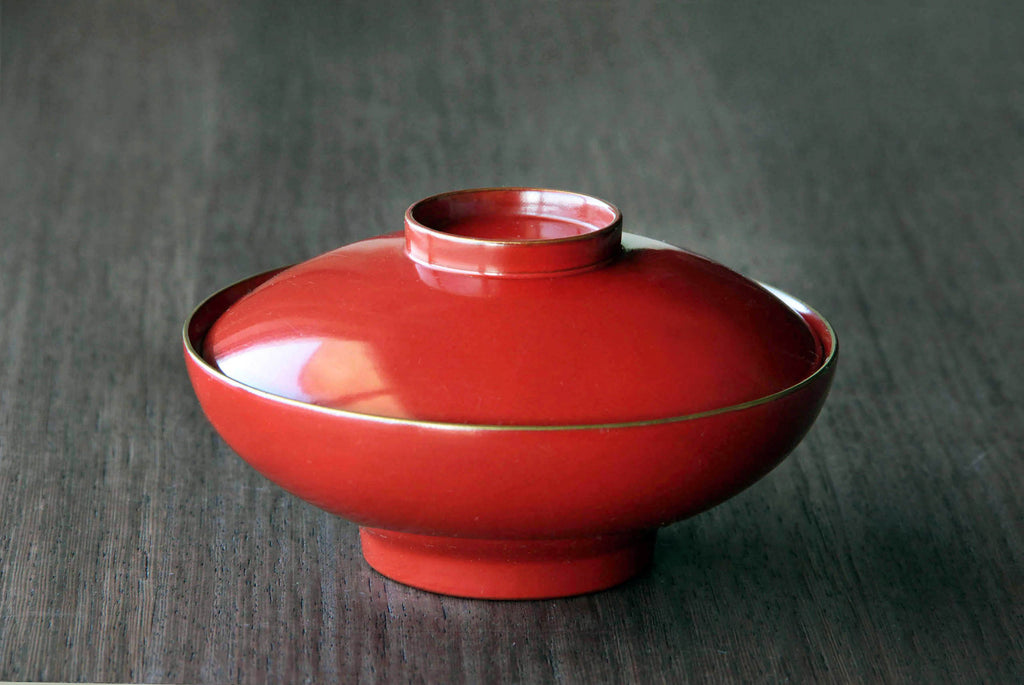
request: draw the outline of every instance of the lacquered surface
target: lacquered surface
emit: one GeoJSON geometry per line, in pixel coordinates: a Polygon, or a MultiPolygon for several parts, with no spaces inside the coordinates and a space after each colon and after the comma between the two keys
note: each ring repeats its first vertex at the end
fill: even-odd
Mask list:
{"type": "MultiPolygon", "coordinates": [[[[762,401],[715,413],[644,423],[549,428],[423,422],[335,410],[256,391],[231,379],[203,360],[197,352],[211,325],[238,301],[275,277],[272,272],[228,288],[203,304],[188,322],[185,350],[190,377],[205,413],[227,443],[261,473],[303,499],[366,527],[416,535],[491,540],[553,540],[569,554],[587,539],[608,535],[645,536],[647,532],[705,509],[744,489],[776,465],[800,440],[820,410],[834,374],[837,343],[825,320],[781,293],[824,351],[825,364],[797,385],[762,401]]],[[[574,584],[537,589],[537,582],[507,584],[486,565],[468,584],[454,583],[446,574],[450,555],[427,565],[421,555],[419,573],[404,581],[443,592],[482,597],[541,597],[598,590],[597,578],[624,580],[600,564],[577,576],[574,584]],[[498,579],[484,591],[473,594],[488,578],[498,579]]],[[[618,569],[622,559],[607,561],[618,569]]],[[[416,553],[409,549],[397,558],[416,553]]],[[[633,563],[633,573],[644,565],[633,563]]]]}
{"type": "Polygon", "coordinates": [[[565,540],[531,540],[527,542],[517,539],[486,540],[418,535],[363,527],[359,534],[365,560],[376,570],[394,580],[434,592],[488,599],[563,597],[601,590],[623,582],[644,571],[651,565],[655,543],[655,531],[565,540]]]}
{"type": "MultiPolygon", "coordinates": [[[[304,402],[380,416],[472,424],[543,425],[588,424],[662,419],[723,408],[769,396],[806,378],[820,366],[824,350],[801,317],[760,286],[719,265],[669,245],[627,234],[606,258],[593,259],[593,241],[605,246],[601,223],[593,222],[594,231],[570,234],[583,240],[539,240],[536,236],[525,243],[541,263],[549,246],[593,266],[583,271],[508,278],[459,273],[412,260],[406,251],[409,231],[355,243],[286,270],[232,306],[213,325],[203,344],[203,355],[229,377],[257,389],[304,402]]],[[[486,213],[443,223],[457,247],[474,249],[486,259],[493,251],[525,247],[465,240],[464,232],[509,238],[521,235],[522,221],[506,225],[486,213]]],[[[617,222],[618,215],[587,208],[587,216],[617,222]]],[[[542,217],[533,224],[559,227],[570,222],[542,217]]]]}
{"type": "Polygon", "coordinates": [[[607,230],[621,223],[620,212],[611,204],[583,194],[549,189],[517,188],[485,188],[448,192],[416,202],[406,213],[406,226],[418,231],[431,230],[435,237],[443,239],[444,235],[506,242],[517,241],[555,240],[578,237],[607,230]]]}
{"type": "Polygon", "coordinates": [[[623,219],[617,208],[607,202],[579,193],[537,188],[485,188],[448,192],[418,201],[406,211],[404,219],[406,252],[409,258],[431,270],[491,276],[509,279],[547,277],[572,274],[603,266],[619,253],[623,219]]]}
{"type": "Polygon", "coordinates": [[[796,445],[818,413],[834,373],[837,342],[827,322],[800,302],[681,249],[621,232],[622,217],[612,205],[580,194],[532,189],[483,189],[444,194],[416,203],[406,212],[404,233],[369,239],[230,287],[201,305],[186,326],[185,351],[193,386],[209,419],[229,445],[266,476],[299,497],[361,525],[365,558],[375,569],[395,580],[435,592],[490,599],[559,597],[605,589],[643,571],[652,560],[655,529],[718,503],[764,475],[796,445]]]}

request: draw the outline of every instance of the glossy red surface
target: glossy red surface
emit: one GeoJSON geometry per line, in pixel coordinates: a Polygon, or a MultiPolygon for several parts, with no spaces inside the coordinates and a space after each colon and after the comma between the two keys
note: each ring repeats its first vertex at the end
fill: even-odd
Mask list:
{"type": "Polygon", "coordinates": [[[405,233],[358,242],[284,271],[235,304],[216,321],[205,340],[203,356],[230,377],[252,387],[303,402],[390,417],[449,422],[519,425],[562,425],[660,419],[730,406],[764,397],[799,382],[819,366],[823,350],[799,315],[758,285],[713,262],[662,243],[621,234],[617,211],[585,205],[528,207],[543,214],[538,219],[497,200],[513,192],[490,192],[472,208],[438,209],[436,199],[420,210],[445,232],[411,225],[405,233]],[[451,271],[474,255],[480,272],[501,264],[503,277],[451,271]],[[510,269],[509,260],[527,259],[530,276],[510,269]],[[500,243],[464,239],[479,234],[522,242],[500,243]],[[557,259],[555,273],[535,271],[557,259]],[[562,210],[568,218],[548,216],[562,210]]]}
{"type": "MultiPolygon", "coordinates": [[[[438,592],[476,597],[515,598],[561,596],[605,588],[640,572],[650,563],[655,529],[718,503],[758,479],[780,461],[807,432],[827,394],[836,360],[836,339],[825,320],[790,297],[763,288],[711,262],[659,243],[627,236],[619,249],[620,220],[613,207],[582,196],[515,198],[531,191],[505,191],[499,204],[483,202],[470,222],[465,201],[480,197],[441,196],[427,201],[431,213],[407,213],[407,233],[360,242],[282,272],[259,276],[219,292],[200,306],[185,327],[185,351],[189,374],[205,413],[228,444],[264,475],[306,500],[363,526],[364,555],[374,568],[402,582],[438,592]],[[501,216],[523,216],[546,201],[544,221],[513,221],[515,230],[563,231],[559,238],[480,243],[456,232],[494,235],[501,216]],[[472,247],[504,255],[503,276],[464,272],[472,247]],[[269,370],[263,390],[231,377],[233,368],[269,370]],[[259,349],[263,360],[233,367],[232,358],[259,349]],[[557,255],[529,260],[530,250],[558,245],[557,255]],[[566,214],[594,230],[562,228],[566,214]],[[420,221],[443,223],[448,234],[421,226],[420,221]]],[[[482,260],[473,268],[486,271],[495,263],[482,260]]]]}

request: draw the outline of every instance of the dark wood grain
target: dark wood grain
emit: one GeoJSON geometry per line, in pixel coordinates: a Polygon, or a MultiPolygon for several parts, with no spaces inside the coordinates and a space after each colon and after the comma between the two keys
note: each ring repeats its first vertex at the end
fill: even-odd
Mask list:
{"type": "Polygon", "coordinates": [[[519,682],[1018,682],[1024,679],[1024,353],[1024,9],[1015,2],[520,3],[6,2],[0,4],[0,679],[252,682],[278,681],[519,682]],[[244,276],[397,227],[405,205],[452,188],[501,184],[563,187],[604,196],[622,207],[628,229],[689,247],[807,299],[830,318],[839,332],[843,353],[833,395],[808,439],[770,476],[731,502],[662,532],[652,573],[610,592],[550,602],[476,602],[430,595],[384,580],[361,562],[355,528],[287,495],[250,470],[218,440],[193,399],[179,354],[179,325],[201,296],[244,276]]]}

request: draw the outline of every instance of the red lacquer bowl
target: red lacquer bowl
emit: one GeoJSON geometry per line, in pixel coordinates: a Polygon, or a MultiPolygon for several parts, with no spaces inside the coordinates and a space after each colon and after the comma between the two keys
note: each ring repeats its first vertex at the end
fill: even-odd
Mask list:
{"type": "Polygon", "coordinates": [[[744,278],[714,262],[662,243],[621,232],[621,215],[612,205],[584,195],[548,190],[510,188],[463,191],[427,198],[406,211],[405,231],[355,243],[293,267],[258,275],[216,293],[197,308],[184,327],[184,348],[189,375],[205,413],[227,443],[261,473],[304,500],[360,524],[364,557],[374,569],[400,582],[440,593],[479,598],[541,598],[586,593],[621,583],[649,566],[657,528],[697,513],[739,492],[773,468],[803,437],[823,404],[835,370],[836,336],[824,318],[792,297],[744,278]]]}

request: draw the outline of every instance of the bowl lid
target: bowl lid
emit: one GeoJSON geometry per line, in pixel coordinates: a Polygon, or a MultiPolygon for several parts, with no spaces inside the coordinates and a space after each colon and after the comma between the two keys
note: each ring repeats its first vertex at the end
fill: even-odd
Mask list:
{"type": "Polygon", "coordinates": [[[248,386],[297,401],[377,416],[465,424],[567,425],[656,420],[721,409],[761,399],[799,383],[820,367],[825,353],[802,316],[762,286],[710,260],[669,245],[621,232],[622,218],[615,206],[585,195],[549,190],[505,188],[450,192],[415,203],[406,213],[404,231],[354,243],[284,270],[237,301],[212,326],[203,343],[203,357],[225,375],[248,386]]]}

